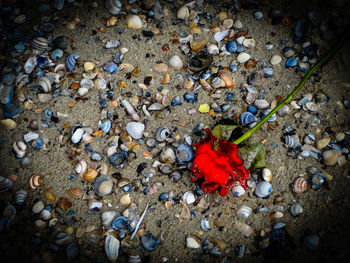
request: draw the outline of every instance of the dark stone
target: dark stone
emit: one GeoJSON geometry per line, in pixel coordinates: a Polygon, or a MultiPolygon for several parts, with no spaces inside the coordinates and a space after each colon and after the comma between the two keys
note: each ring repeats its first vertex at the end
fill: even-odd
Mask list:
{"type": "Polygon", "coordinates": [[[53,41],[53,45],[56,49],[57,48],[64,50],[66,49],[68,45],[68,41],[66,37],[61,35],[62,36],[57,36],[53,41]]]}

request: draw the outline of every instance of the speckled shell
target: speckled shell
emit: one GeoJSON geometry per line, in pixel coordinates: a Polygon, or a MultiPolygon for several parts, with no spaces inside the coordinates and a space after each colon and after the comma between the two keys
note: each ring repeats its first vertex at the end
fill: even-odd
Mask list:
{"type": "Polygon", "coordinates": [[[86,169],[88,170],[84,173],[83,178],[86,181],[91,181],[95,179],[97,177],[98,173],[96,170],[92,169],[86,169]]]}
{"type": "Polygon", "coordinates": [[[71,188],[68,190],[68,194],[73,198],[80,198],[82,197],[84,193],[82,189],[78,187],[73,187],[75,188],[71,188]]]}
{"type": "Polygon", "coordinates": [[[35,190],[39,187],[42,182],[42,179],[40,175],[38,174],[32,174],[29,178],[28,183],[28,187],[30,191],[34,191],[35,190]]]}
{"type": "Polygon", "coordinates": [[[293,185],[293,189],[294,193],[299,194],[304,192],[308,189],[308,185],[307,180],[303,177],[299,177],[295,179],[293,185]]]}

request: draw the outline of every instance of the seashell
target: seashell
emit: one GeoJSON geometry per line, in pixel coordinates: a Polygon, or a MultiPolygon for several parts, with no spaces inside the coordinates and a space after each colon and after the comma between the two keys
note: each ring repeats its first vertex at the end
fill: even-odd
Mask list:
{"type": "Polygon", "coordinates": [[[262,176],[265,181],[270,182],[272,179],[272,174],[270,169],[266,168],[264,168],[262,172],[262,176]]]}
{"type": "Polygon", "coordinates": [[[113,219],[115,220],[112,221],[112,225],[113,229],[120,231],[126,230],[127,229],[128,221],[126,217],[122,216],[119,216],[113,219]]]}
{"type": "Polygon", "coordinates": [[[282,117],[290,113],[290,109],[288,105],[284,105],[278,110],[277,114],[278,112],[278,115],[282,117]]]}
{"type": "Polygon", "coordinates": [[[168,71],[168,66],[166,64],[162,63],[156,63],[158,64],[154,64],[152,67],[153,70],[160,73],[164,73],[168,71]]]}
{"type": "Polygon", "coordinates": [[[194,235],[191,234],[186,237],[186,247],[192,249],[197,249],[201,248],[201,244],[202,242],[200,238],[194,235]]]}
{"type": "Polygon", "coordinates": [[[252,213],[252,208],[251,208],[247,206],[244,205],[240,207],[237,212],[237,215],[244,218],[248,218],[252,213]]]}
{"type": "Polygon", "coordinates": [[[207,232],[211,230],[209,223],[209,221],[208,216],[206,216],[202,218],[200,222],[200,226],[203,231],[207,232]]]}
{"type": "Polygon", "coordinates": [[[75,66],[76,62],[76,60],[80,58],[80,55],[74,54],[70,55],[66,58],[66,67],[69,72],[72,72],[75,66]]]}
{"type": "Polygon", "coordinates": [[[113,74],[119,71],[119,67],[113,62],[109,62],[105,63],[103,67],[105,71],[106,71],[111,74],[113,74]]]}
{"type": "Polygon", "coordinates": [[[87,169],[87,162],[85,160],[81,160],[75,167],[75,171],[77,174],[78,175],[82,177],[85,173],[87,169]]]}
{"type": "Polygon", "coordinates": [[[103,155],[97,152],[93,152],[90,157],[91,160],[94,161],[101,161],[103,159],[103,155]]]}
{"type": "Polygon", "coordinates": [[[268,196],[272,193],[272,186],[269,182],[265,181],[262,181],[258,183],[255,189],[255,191],[254,193],[259,197],[264,198],[268,196]]]}
{"type": "Polygon", "coordinates": [[[106,45],[105,43],[105,48],[108,49],[114,48],[118,48],[121,44],[119,40],[109,40],[111,41],[107,41],[106,45]]]}
{"type": "Polygon", "coordinates": [[[79,144],[82,139],[85,132],[84,128],[82,128],[82,127],[78,125],[76,126],[72,129],[72,133],[71,140],[73,143],[74,144],[79,144]]]}
{"type": "Polygon", "coordinates": [[[256,43],[255,39],[251,38],[248,38],[244,39],[242,44],[244,45],[242,46],[249,48],[253,48],[255,45],[255,41],[256,43]]]}
{"type": "Polygon", "coordinates": [[[58,219],[56,218],[54,218],[50,220],[48,225],[50,226],[48,227],[53,227],[57,225],[58,221],[58,219]]]}
{"type": "Polygon", "coordinates": [[[302,146],[301,145],[298,135],[294,134],[295,135],[290,135],[284,136],[284,140],[286,147],[293,149],[298,149],[302,146]]]}
{"type": "Polygon", "coordinates": [[[32,208],[32,212],[35,214],[39,214],[45,207],[44,203],[41,201],[39,201],[35,203],[32,208]]]}
{"type": "Polygon", "coordinates": [[[129,135],[133,138],[136,139],[140,139],[142,138],[145,127],[146,126],[142,123],[138,122],[129,122],[126,127],[126,130],[129,135]]]}
{"type": "Polygon", "coordinates": [[[4,120],[0,120],[0,124],[5,128],[8,130],[12,130],[16,128],[17,124],[16,122],[11,119],[2,119],[4,120]]]}
{"type": "Polygon", "coordinates": [[[49,79],[45,77],[39,77],[37,81],[37,85],[38,85],[40,90],[46,93],[51,92],[51,83],[49,79]]]}
{"type": "Polygon", "coordinates": [[[51,215],[51,208],[52,207],[48,206],[47,207],[43,209],[40,213],[40,218],[45,221],[50,220],[52,216],[51,215]]]}
{"type": "Polygon", "coordinates": [[[251,57],[248,53],[242,52],[237,56],[237,59],[238,63],[242,64],[248,61],[251,57]]]}
{"type": "Polygon", "coordinates": [[[89,202],[88,200],[88,208],[89,212],[98,212],[102,209],[103,205],[103,202],[99,201],[90,200],[89,202]]]}
{"type": "Polygon", "coordinates": [[[149,234],[145,234],[147,235],[142,236],[141,241],[142,245],[146,250],[151,251],[155,250],[158,245],[160,242],[161,241],[156,239],[156,238],[149,234]]]}
{"type": "Polygon", "coordinates": [[[19,15],[14,19],[14,23],[19,24],[20,24],[24,23],[26,19],[26,15],[25,14],[21,14],[19,15]]]}
{"type": "Polygon", "coordinates": [[[245,193],[245,191],[243,187],[239,184],[235,185],[231,188],[231,190],[234,195],[234,196],[239,197],[244,195],[245,193]]]}
{"type": "Polygon", "coordinates": [[[225,19],[222,24],[223,24],[224,27],[228,29],[229,29],[233,26],[233,22],[234,23],[232,19],[225,19]]]}
{"type": "Polygon", "coordinates": [[[109,12],[115,15],[119,14],[121,12],[122,8],[122,1],[118,0],[106,0],[105,5],[109,12]]]}
{"type": "Polygon", "coordinates": [[[182,178],[182,172],[180,171],[173,171],[171,174],[171,179],[175,182],[177,182],[181,180],[182,178]]]}
{"type": "Polygon", "coordinates": [[[270,103],[266,100],[262,99],[257,99],[256,101],[255,99],[254,105],[260,109],[268,108],[270,107],[270,103]]]}
{"type": "Polygon", "coordinates": [[[36,57],[30,57],[26,62],[24,65],[24,69],[26,74],[28,74],[32,73],[32,72],[36,66],[37,65],[37,61],[36,57]]]}
{"type": "Polygon", "coordinates": [[[58,201],[56,202],[56,206],[57,206],[63,210],[67,211],[68,210],[72,207],[72,205],[71,200],[70,202],[67,198],[63,197],[60,197],[58,201]]]}
{"type": "Polygon", "coordinates": [[[327,150],[322,153],[322,155],[323,163],[328,166],[335,166],[337,163],[338,159],[341,155],[342,154],[338,151],[333,149],[331,150],[327,150]]]}
{"type": "Polygon", "coordinates": [[[39,138],[39,134],[35,132],[26,132],[23,136],[23,138],[26,143],[30,142],[39,138]]]}
{"type": "Polygon", "coordinates": [[[177,159],[179,164],[191,162],[194,156],[194,154],[192,148],[187,144],[180,144],[178,148],[177,149],[176,153],[177,159]]]}
{"type": "Polygon", "coordinates": [[[315,235],[308,235],[303,238],[304,244],[309,250],[317,250],[319,246],[320,239],[319,236],[315,235]]]}
{"type": "Polygon", "coordinates": [[[297,177],[294,181],[293,185],[293,189],[294,193],[299,194],[304,192],[308,189],[308,185],[306,179],[303,177],[297,177]]]}
{"type": "Polygon", "coordinates": [[[294,203],[291,207],[290,209],[291,213],[294,217],[296,217],[303,213],[303,210],[302,206],[298,203],[294,203]]]}
{"type": "Polygon", "coordinates": [[[120,241],[116,238],[110,233],[107,233],[107,236],[105,242],[105,252],[108,259],[112,262],[116,262],[117,258],[118,258],[120,245],[120,241]]]}
{"type": "Polygon", "coordinates": [[[105,226],[107,229],[112,227],[111,226],[111,225],[114,219],[119,215],[118,212],[114,211],[104,211],[101,215],[101,219],[103,226],[105,226]]]}
{"type": "Polygon", "coordinates": [[[234,228],[240,232],[246,237],[248,237],[254,232],[252,228],[248,225],[242,222],[236,221],[234,225],[234,228]]]}
{"type": "Polygon", "coordinates": [[[28,182],[28,186],[30,191],[34,191],[35,190],[39,187],[42,182],[42,179],[39,174],[33,174],[29,177],[28,182]]]}
{"type": "Polygon", "coordinates": [[[34,38],[31,42],[31,46],[35,49],[42,51],[46,51],[48,48],[48,44],[47,39],[46,39],[43,37],[38,37],[34,38]]]}
{"type": "Polygon", "coordinates": [[[68,194],[73,198],[81,198],[83,196],[84,192],[81,188],[77,187],[73,187],[75,188],[71,188],[68,190],[68,194]]]}
{"type": "Polygon", "coordinates": [[[287,59],[285,63],[285,67],[288,68],[294,67],[297,66],[298,62],[298,58],[291,57],[287,59]]]}
{"type": "Polygon", "coordinates": [[[149,111],[158,111],[164,109],[164,107],[161,103],[155,102],[156,103],[152,103],[148,108],[149,111]]]}
{"type": "Polygon", "coordinates": [[[186,192],[183,196],[183,198],[182,198],[185,203],[188,204],[193,204],[195,201],[196,200],[194,194],[191,192],[190,191],[186,192]]]}
{"type": "Polygon", "coordinates": [[[84,180],[89,182],[90,181],[94,180],[97,177],[98,173],[96,170],[92,169],[86,169],[88,170],[84,173],[83,178],[84,180]]]}
{"type": "MultiPolygon", "coordinates": [[[[261,118],[265,118],[265,116],[267,116],[271,111],[271,109],[266,109],[262,111],[260,115],[261,118]]],[[[275,122],[277,118],[276,114],[274,114],[266,121],[271,122],[275,122]]]]}
{"type": "Polygon", "coordinates": [[[123,166],[124,164],[127,159],[127,154],[123,151],[117,151],[109,157],[109,160],[112,165],[118,168],[124,167],[123,166]]]}
{"type": "Polygon", "coordinates": [[[83,88],[89,90],[93,88],[94,84],[90,79],[85,78],[81,80],[80,84],[80,88],[83,88]]]}
{"type": "Polygon", "coordinates": [[[87,71],[92,71],[95,67],[95,63],[91,62],[87,61],[89,62],[85,62],[84,65],[84,70],[87,71]]]}
{"type": "MultiPolygon", "coordinates": [[[[24,189],[20,189],[15,192],[15,204],[20,206],[24,203],[27,196],[28,196],[28,192],[24,189]]],[[[2,191],[2,186],[0,186],[0,191],[1,193],[2,191]]],[[[3,183],[1,181],[0,185],[3,183]]]]}
{"type": "Polygon", "coordinates": [[[162,163],[169,163],[171,164],[175,162],[176,160],[176,158],[174,150],[170,147],[167,147],[163,149],[160,154],[160,158],[159,158],[162,163]]]}
{"type": "Polygon", "coordinates": [[[23,158],[25,154],[25,153],[27,147],[25,143],[21,141],[17,141],[19,142],[14,142],[12,146],[13,146],[13,150],[17,158],[23,158]]]}
{"type": "Polygon", "coordinates": [[[226,30],[220,31],[215,33],[214,36],[214,40],[219,43],[220,42],[227,36],[228,36],[230,32],[227,28],[226,30]]]}
{"type": "Polygon", "coordinates": [[[195,56],[191,58],[188,64],[188,68],[192,71],[197,72],[204,70],[205,70],[210,66],[213,61],[213,57],[214,56],[208,55],[205,53],[200,52],[200,53],[195,56]]]}
{"type": "Polygon", "coordinates": [[[198,93],[185,93],[183,96],[184,100],[187,102],[189,102],[194,103],[198,101],[198,93]]]}
{"type": "Polygon", "coordinates": [[[140,119],[140,117],[135,110],[131,104],[126,100],[122,100],[121,103],[121,104],[134,121],[139,121],[140,119]]]}
{"type": "Polygon", "coordinates": [[[242,126],[245,126],[253,123],[259,120],[251,113],[249,112],[243,112],[240,116],[240,122],[242,126]]]}
{"type": "Polygon", "coordinates": [[[220,51],[217,45],[213,44],[212,44],[208,46],[207,49],[207,50],[209,54],[213,54],[215,55],[219,54],[220,51]]]}
{"type": "Polygon", "coordinates": [[[1,176],[0,177],[0,192],[5,192],[7,191],[13,187],[13,181],[12,181],[9,179],[5,177],[1,176]]]}
{"type": "Polygon", "coordinates": [[[126,21],[128,28],[135,29],[142,29],[142,22],[140,17],[136,15],[129,15],[126,20],[126,21]]]}
{"type": "Polygon", "coordinates": [[[94,82],[94,86],[96,89],[103,90],[107,87],[107,83],[105,79],[101,77],[99,77],[95,79],[94,82]]]}
{"type": "Polygon", "coordinates": [[[106,26],[109,27],[116,25],[117,21],[118,21],[117,17],[113,16],[111,16],[106,22],[106,26]]]}
{"type": "Polygon", "coordinates": [[[168,62],[169,66],[174,69],[177,70],[181,69],[183,67],[183,63],[179,56],[175,55],[173,56],[172,56],[168,62]]]}
{"type": "Polygon", "coordinates": [[[55,244],[58,245],[66,245],[72,242],[73,240],[73,238],[71,236],[64,232],[61,232],[57,234],[55,238],[55,244]]]}
{"type": "Polygon", "coordinates": [[[97,195],[102,197],[111,193],[113,189],[113,182],[111,177],[106,175],[102,175],[96,179],[93,187],[95,192],[97,195]]]}
{"type": "Polygon", "coordinates": [[[100,130],[106,133],[107,134],[108,134],[111,128],[112,124],[113,123],[109,120],[107,120],[103,122],[100,124],[100,130]]]}
{"type": "Polygon", "coordinates": [[[53,60],[58,59],[63,57],[63,50],[61,49],[57,49],[59,48],[55,49],[52,51],[51,57],[53,60]]]}
{"type": "Polygon", "coordinates": [[[136,251],[130,251],[132,252],[128,252],[128,258],[127,262],[130,263],[141,263],[142,261],[140,257],[137,253],[136,251]]]}
{"type": "Polygon", "coordinates": [[[280,63],[282,61],[282,57],[279,55],[273,55],[270,61],[270,62],[272,65],[276,65],[280,63]]]}
{"type": "Polygon", "coordinates": [[[327,95],[325,95],[322,91],[318,91],[315,95],[315,99],[316,103],[321,103],[328,102],[329,99],[327,95]]]}
{"type": "Polygon", "coordinates": [[[156,132],[156,139],[158,142],[162,142],[171,137],[172,136],[172,132],[170,131],[168,127],[164,126],[162,126],[158,128],[156,132]]]}
{"type": "Polygon", "coordinates": [[[229,88],[234,88],[234,79],[230,78],[232,77],[230,76],[229,75],[225,73],[222,73],[219,75],[220,79],[224,81],[224,85],[220,87],[229,88]]]}
{"type": "Polygon", "coordinates": [[[169,174],[172,172],[172,165],[168,164],[161,164],[157,167],[159,167],[159,169],[162,173],[169,174]]]}
{"type": "Polygon", "coordinates": [[[131,203],[131,201],[130,194],[127,194],[123,195],[120,199],[120,203],[125,206],[129,206],[131,203]]]}
{"type": "Polygon", "coordinates": [[[45,229],[47,225],[47,223],[40,219],[36,219],[38,220],[35,220],[34,225],[36,229],[37,230],[39,231],[45,229]]]}
{"type": "Polygon", "coordinates": [[[177,13],[177,17],[178,19],[182,19],[184,20],[188,19],[189,15],[189,10],[186,6],[182,6],[178,11],[177,13]]]}
{"type": "Polygon", "coordinates": [[[226,47],[227,51],[231,53],[233,53],[237,51],[237,45],[235,41],[234,40],[230,40],[227,44],[226,47]]]}

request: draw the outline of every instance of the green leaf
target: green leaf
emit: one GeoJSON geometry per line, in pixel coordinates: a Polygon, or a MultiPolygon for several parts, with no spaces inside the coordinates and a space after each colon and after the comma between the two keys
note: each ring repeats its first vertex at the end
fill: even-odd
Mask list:
{"type": "Polygon", "coordinates": [[[231,135],[233,130],[240,126],[236,125],[230,125],[218,124],[213,128],[212,133],[215,137],[225,141],[229,141],[231,135]]]}
{"type": "Polygon", "coordinates": [[[250,166],[250,169],[256,169],[266,167],[266,163],[265,158],[266,150],[264,144],[260,143],[255,143],[257,144],[252,144],[238,149],[239,151],[238,153],[239,157],[245,161],[246,165],[250,166]]]}

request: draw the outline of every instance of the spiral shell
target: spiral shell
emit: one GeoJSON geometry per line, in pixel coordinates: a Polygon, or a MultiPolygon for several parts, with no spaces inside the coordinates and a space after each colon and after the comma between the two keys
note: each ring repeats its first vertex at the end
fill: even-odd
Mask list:
{"type": "Polygon", "coordinates": [[[33,174],[29,177],[28,184],[29,190],[32,191],[36,190],[40,185],[42,183],[42,179],[40,175],[38,174],[33,174]]]}
{"type": "Polygon", "coordinates": [[[168,138],[171,137],[172,134],[168,127],[164,126],[162,126],[158,128],[156,132],[156,140],[160,142],[164,141],[168,138]]]}
{"type": "Polygon", "coordinates": [[[68,194],[73,198],[80,198],[82,197],[84,193],[82,189],[78,187],[73,187],[75,188],[72,188],[68,190],[68,194]]]}
{"type": "Polygon", "coordinates": [[[299,194],[304,192],[308,189],[308,185],[307,180],[303,177],[297,177],[294,181],[293,185],[293,189],[294,193],[299,194]]]}
{"type": "Polygon", "coordinates": [[[97,177],[98,173],[96,170],[92,169],[86,169],[88,170],[84,173],[83,178],[86,181],[91,181],[95,179],[97,177]]]}

